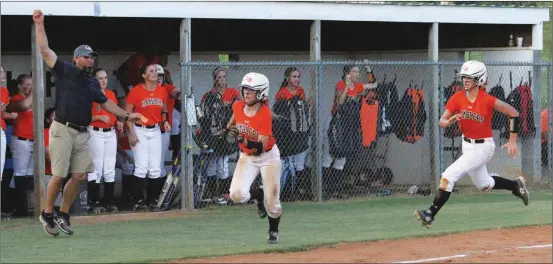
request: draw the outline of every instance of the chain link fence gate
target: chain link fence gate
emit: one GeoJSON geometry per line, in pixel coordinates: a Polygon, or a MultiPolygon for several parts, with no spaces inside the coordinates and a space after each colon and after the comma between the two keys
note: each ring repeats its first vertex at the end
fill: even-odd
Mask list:
{"type": "MultiPolygon", "coordinates": [[[[182,180],[190,182],[189,190],[194,193],[196,209],[211,205],[233,205],[228,192],[239,152],[236,147],[223,145],[212,135],[225,126],[228,121],[230,106],[242,96],[236,88],[247,72],[258,72],[267,76],[270,82],[269,105],[273,113],[273,132],[280,150],[283,170],[281,181],[281,198],[282,202],[305,201],[319,201],[360,197],[400,195],[430,195],[434,191],[441,172],[461,155],[462,137],[453,129],[437,129],[438,121],[444,110],[445,103],[462,80],[455,76],[464,62],[393,61],[334,61],[312,62],[284,61],[250,62],[231,62],[227,63],[194,61],[181,64],[182,75],[189,80],[196,103],[187,110],[197,114],[197,124],[190,129],[192,165],[191,175],[181,175],[182,180]],[[357,84],[343,96],[340,96],[348,79],[357,84]],[[191,73],[185,77],[187,68],[191,73]]],[[[503,62],[487,62],[489,77],[487,92],[494,94],[502,90],[498,97],[508,102],[513,91],[529,88],[532,106],[524,105],[524,115],[533,116],[535,134],[522,134],[518,141],[521,154],[518,158],[507,157],[502,145],[506,143],[505,133],[507,120],[500,115],[493,118],[496,149],[494,157],[488,165],[488,171],[509,178],[524,175],[531,178],[530,185],[537,185],[551,179],[551,134],[552,120],[541,125],[541,113],[551,113],[551,63],[503,62]],[[541,141],[541,130],[548,125],[549,129],[541,141]]],[[[471,191],[476,190],[467,176],[456,184],[456,190],[471,191]]],[[[259,176],[252,186],[260,186],[259,176]]]]}

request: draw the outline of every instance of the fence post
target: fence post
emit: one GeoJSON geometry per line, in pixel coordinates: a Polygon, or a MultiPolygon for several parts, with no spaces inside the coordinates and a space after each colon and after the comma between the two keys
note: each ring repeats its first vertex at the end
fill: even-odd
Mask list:
{"type": "MultiPolygon", "coordinates": [[[[443,115],[444,109],[442,106],[442,104],[444,100],[444,88],[443,90],[444,84],[443,77],[444,67],[443,63],[439,63],[439,89],[438,112],[438,118],[439,118],[443,115]]],[[[445,170],[444,163],[444,130],[438,126],[439,132],[439,151],[438,149],[439,161],[438,169],[440,173],[440,174],[445,170]]],[[[440,178],[439,178],[434,179],[438,182],[439,182],[440,178]]]]}
{"type": "Polygon", "coordinates": [[[31,29],[32,51],[32,76],[34,87],[32,90],[33,98],[33,109],[34,118],[33,122],[34,130],[34,153],[33,157],[35,162],[34,175],[35,206],[34,211],[35,217],[39,217],[43,208],[46,196],[46,188],[43,176],[45,172],[45,159],[44,136],[43,130],[44,128],[44,99],[45,95],[44,90],[45,78],[44,80],[43,59],[36,38],[36,34],[35,25],[33,24],[31,29]]]}
{"type": "Polygon", "coordinates": [[[320,64],[321,58],[321,20],[316,20],[312,22],[310,33],[310,60],[317,63],[312,79],[311,86],[315,103],[313,112],[315,115],[315,134],[312,141],[315,146],[316,159],[315,163],[316,167],[315,184],[312,184],[312,193],[316,193],[316,198],[318,202],[322,201],[322,139],[320,131],[320,96],[322,84],[320,80],[322,68],[320,64]]]}
{"type": "Polygon", "coordinates": [[[323,200],[323,186],[322,167],[323,145],[323,141],[324,137],[323,133],[324,127],[322,123],[323,118],[322,117],[323,110],[321,106],[321,99],[323,88],[323,65],[321,61],[317,61],[317,76],[316,80],[317,88],[317,92],[315,100],[316,110],[316,151],[316,183],[317,197],[317,201],[322,202],[323,200]]]}
{"type": "Polygon", "coordinates": [[[432,82],[433,88],[430,95],[431,100],[430,101],[431,105],[429,118],[430,146],[430,169],[431,174],[436,181],[435,183],[439,185],[440,171],[440,162],[441,158],[440,153],[440,130],[437,121],[439,118],[440,100],[439,102],[441,88],[440,83],[438,60],[439,60],[439,48],[438,44],[439,34],[439,23],[434,23],[430,26],[428,40],[428,52],[429,60],[433,61],[432,68],[432,82]]]}
{"type": "Polygon", "coordinates": [[[180,77],[181,94],[180,98],[181,102],[181,166],[181,173],[181,210],[194,211],[193,174],[193,167],[191,147],[191,127],[189,124],[189,111],[195,111],[195,109],[188,109],[187,104],[188,97],[191,95],[191,67],[189,63],[191,60],[191,18],[184,18],[181,23],[180,30],[180,63],[181,68],[180,72],[181,78],[180,77]]]}
{"type": "Polygon", "coordinates": [[[549,174],[550,179],[553,178],[553,91],[551,91],[553,88],[553,84],[551,80],[553,77],[553,64],[549,64],[547,67],[547,121],[548,124],[541,124],[548,126],[547,133],[548,138],[547,142],[548,148],[547,147],[548,153],[548,168],[549,174]]]}

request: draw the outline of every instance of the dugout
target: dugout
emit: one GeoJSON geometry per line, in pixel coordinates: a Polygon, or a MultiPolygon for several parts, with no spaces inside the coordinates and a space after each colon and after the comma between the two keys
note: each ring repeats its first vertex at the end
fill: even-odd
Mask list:
{"type": "MultiPolygon", "coordinates": [[[[63,59],[70,59],[73,49],[80,44],[87,43],[100,53],[100,66],[113,73],[132,53],[152,51],[168,54],[168,68],[174,75],[173,81],[184,90],[193,85],[195,98],[199,98],[208,88],[211,68],[197,69],[189,85],[184,85],[178,77],[179,61],[218,61],[220,53],[228,55],[231,61],[317,61],[321,60],[422,61],[462,61],[466,55],[488,61],[539,61],[543,43],[543,22],[549,20],[548,9],[436,5],[409,6],[360,3],[312,2],[205,2],[143,2],[139,3],[121,2],[72,2],[46,3],[2,2],[2,62],[12,79],[22,73],[34,72],[32,64],[32,45],[21,45],[31,38],[32,12],[33,8],[41,8],[46,16],[45,22],[50,45],[63,59]],[[519,38],[523,38],[522,47],[508,47],[510,33],[519,38]]],[[[395,168],[396,182],[410,184],[439,178],[438,158],[440,154],[438,149],[420,145],[409,146],[410,152],[401,151],[406,146],[391,141],[389,167],[395,168]],[[400,170],[415,171],[413,175],[401,175],[400,170]],[[417,161],[412,156],[421,156],[417,161]]],[[[437,72],[429,67],[423,69],[398,65],[388,67],[398,70],[398,87],[400,95],[411,80],[419,82],[426,78],[425,88],[430,99],[438,89],[437,72]]],[[[330,104],[333,86],[340,74],[340,67],[334,66],[325,71],[325,91],[312,90],[312,96],[319,91],[325,110],[330,104]]],[[[35,74],[39,84],[37,92],[46,96],[44,101],[37,104],[52,105],[51,92],[47,88],[48,69],[42,68],[42,74],[35,74]]],[[[280,83],[285,66],[264,69],[272,82],[280,83]]],[[[430,119],[438,119],[439,104],[433,102],[426,104],[430,119]]],[[[426,136],[438,132],[436,124],[428,123],[426,136]]],[[[532,165],[526,168],[529,175],[540,175],[532,165]]],[[[109,86],[117,90],[116,78],[111,74],[109,86]]],[[[239,76],[229,76],[229,84],[237,83],[239,76]]],[[[453,77],[453,66],[449,76],[444,76],[445,81],[453,77]]],[[[437,147],[437,137],[432,137],[431,142],[437,147]]],[[[311,80],[306,76],[303,80],[306,86],[311,80]]],[[[530,164],[535,162],[529,158],[525,163],[530,164]]],[[[515,74],[523,75],[526,71],[519,71],[515,74]]],[[[378,76],[378,66],[373,66],[378,76]]],[[[395,72],[387,69],[380,72],[395,72]]],[[[271,96],[277,93],[273,88],[271,96]]]]}

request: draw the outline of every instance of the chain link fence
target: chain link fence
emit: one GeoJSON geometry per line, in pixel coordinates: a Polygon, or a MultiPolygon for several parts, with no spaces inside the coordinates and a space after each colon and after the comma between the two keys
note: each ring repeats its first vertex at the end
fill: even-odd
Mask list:
{"type": "MultiPolygon", "coordinates": [[[[184,107],[188,113],[195,113],[196,123],[181,130],[190,137],[189,153],[182,158],[186,168],[181,170],[181,178],[187,183],[188,199],[194,199],[196,208],[212,204],[232,204],[228,192],[239,153],[237,146],[220,141],[215,135],[225,127],[232,115],[231,104],[242,96],[236,88],[246,73],[258,72],[267,76],[270,82],[269,103],[273,115],[272,130],[281,154],[282,168],[280,197],[283,202],[302,201],[319,201],[374,196],[409,195],[430,195],[434,190],[441,173],[462,154],[461,149],[462,136],[455,127],[440,130],[438,123],[446,102],[456,89],[463,89],[457,74],[463,62],[389,61],[334,61],[312,62],[280,61],[276,62],[195,62],[181,63],[181,86],[183,92],[193,94],[193,102],[184,107]],[[192,163],[186,165],[187,156],[192,163]]],[[[487,62],[489,77],[487,92],[513,105],[529,123],[518,141],[521,155],[515,158],[507,157],[501,146],[507,142],[506,132],[508,120],[499,114],[493,116],[493,135],[496,146],[494,158],[487,166],[489,172],[513,179],[523,174],[533,187],[551,180],[551,119],[542,122],[542,114],[551,113],[551,63],[487,62]],[[550,131],[542,136],[540,131],[548,125],[550,131]]],[[[456,183],[456,190],[475,190],[468,176],[456,183]]],[[[251,187],[259,186],[261,182],[258,176],[251,187]]],[[[184,114],[182,124],[186,124],[186,114],[184,114]]]]}

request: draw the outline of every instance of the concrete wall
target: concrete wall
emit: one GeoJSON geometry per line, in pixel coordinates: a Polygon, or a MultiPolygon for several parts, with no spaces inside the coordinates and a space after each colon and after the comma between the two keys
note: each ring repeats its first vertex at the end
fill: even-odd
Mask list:
{"type": "MultiPolygon", "coordinates": [[[[418,183],[430,181],[430,160],[428,156],[430,152],[428,122],[437,122],[437,120],[427,120],[424,138],[414,144],[400,142],[393,134],[390,139],[387,155],[387,166],[393,170],[396,183],[418,183]]],[[[376,65],[372,66],[379,80],[383,79],[383,74],[387,73],[387,81],[392,80],[397,75],[396,83],[400,100],[411,81],[420,85],[423,79],[427,113],[429,113],[428,99],[433,88],[430,66],[376,65]]],[[[271,83],[270,99],[274,97],[283,79],[284,70],[293,64],[278,66],[256,66],[248,67],[242,66],[229,69],[229,87],[236,87],[245,73],[252,71],[258,71],[266,74],[271,83]]],[[[428,56],[426,52],[392,52],[388,53],[345,53],[323,54],[322,60],[390,60],[427,60],[428,56]]],[[[336,83],[340,78],[343,65],[325,66],[323,78],[323,88],[321,96],[323,124],[327,124],[326,119],[330,113],[336,83]]],[[[509,80],[508,71],[513,71],[514,82],[518,84],[522,76],[526,77],[531,67],[500,67],[490,66],[488,70],[490,75],[490,85],[495,85],[503,72],[502,84],[507,95],[509,94],[509,80]]],[[[517,175],[520,164],[520,159],[507,159],[504,151],[500,149],[498,144],[495,157],[488,167],[490,172],[497,172],[511,178],[517,175]]],[[[309,53],[289,53],[285,54],[269,53],[246,53],[240,54],[240,61],[304,61],[309,60],[309,53]]],[[[518,50],[489,50],[483,52],[485,61],[532,61],[532,50],[526,49],[518,50]]],[[[192,83],[197,101],[212,85],[211,73],[215,67],[197,67],[193,69],[192,83]]],[[[14,78],[21,73],[28,73],[31,69],[31,60],[30,55],[2,55],[2,63],[14,78]]],[[[116,79],[110,74],[115,70],[127,59],[130,54],[111,54],[101,53],[100,62],[100,67],[107,69],[109,77],[109,88],[119,90],[116,79]]],[[[172,73],[174,83],[179,87],[180,83],[178,62],[179,58],[178,54],[171,54],[169,58],[168,70],[172,73]]],[[[310,94],[311,69],[307,67],[298,67],[302,70],[301,80],[308,97],[310,94]]],[[[439,53],[440,60],[462,60],[464,54],[460,51],[448,51],[439,53]]],[[[196,61],[218,61],[217,53],[194,53],[191,58],[196,61]]],[[[453,68],[459,69],[461,65],[444,68],[443,83],[447,86],[453,80],[453,68]]],[[[446,151],[444,162],[446,166],[452,162],[451,153],[446,151]]],[[[46,98],[45,103],[47,107],[54,105],[51,98],[46,98]]],[[[60,54],[60,59],[71,60],[71,55],[60,54]]],[[[466,177],[460,183],[470,183],[470,179],[466,177]]],[[[445,146],[451,146],[451,140],[445,140],[445,146]]],[[[460,146],[460,139],[456,139],[455,145],[460,146]]],[[[384,144],[384,138],[377,143],[384,144]]],[[[500,139],[496,136],[496,143],[500,139]]]]}

